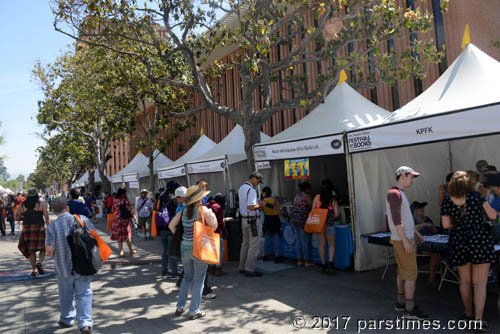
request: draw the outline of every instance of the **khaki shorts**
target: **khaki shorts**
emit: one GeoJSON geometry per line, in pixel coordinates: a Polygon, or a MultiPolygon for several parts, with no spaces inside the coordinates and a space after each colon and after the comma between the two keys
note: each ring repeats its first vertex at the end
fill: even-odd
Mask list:
{"type": "Polygon", "coordinates": [[[417,262],[417,255],[415,241],[414,239],[409,239],[410,244],[412,245],[413,251],[411,254],[406,253],[402,241],[398,240],[392,240],[389,242],[393,245],[395,257],[397,264],[397,274],[402,280],[415,281],[417,280],[418,273],[417,262]]]}
{"type": "Polygon", "coordinates": [[[151,215],[148,217],[138,217],[138,227],[141,228],[144,226],[146,226],[145,224],[147,221],[148,225],[151,225],[152,218],[151,215]]]}

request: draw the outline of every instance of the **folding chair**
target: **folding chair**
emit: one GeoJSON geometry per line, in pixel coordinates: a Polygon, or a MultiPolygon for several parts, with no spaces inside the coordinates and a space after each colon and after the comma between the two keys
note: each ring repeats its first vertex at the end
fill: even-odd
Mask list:
{"type": "Polygon", "coordinates": [[[446,257],[446,259],[442,260],[440,268],[441,276],[440,285],[439,283],[438,290],[440,290],[444,281],[457,284],[461,283],[460,282],[460,281],[458,273],[454,268],[454,267],[449,264],[446,257]],[[448,273],[451,278],[447,278],[448,273]],[[444,273],[443,270],[443,266],[444,268],[444,273]]]}

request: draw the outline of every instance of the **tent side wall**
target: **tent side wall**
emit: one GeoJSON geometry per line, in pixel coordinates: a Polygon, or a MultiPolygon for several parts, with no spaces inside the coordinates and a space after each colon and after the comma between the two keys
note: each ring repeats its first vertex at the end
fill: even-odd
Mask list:
{"type": "Polygon", "coordinates": [[[464,139],[457,140],[450,142],[452,165],[453,170],[475,170],[475,163],[479,160],[486,160],[491,165],[500,167],[500,135],[491,135],[493,136],[488,136],[464,139]]]}
{"type": "MultiPolygon", "coordinates": [[[[400,166],[405,165],[410,166],[421,173],[420,177],[416,178],[414,184],[405,191],[410,203],[416,200],[421,201],[427,201],[426,215],[430,217],[435,224],[439,224],[440,220],[438,202],[438,187],[445,182],[445,177],[450,171],[450,158],[448,142],[429,144],[353,154],[354,184],[356,203],[356,242],[355,269],[359,271],[372,269],[384,266],[386,259],[387,249],[381,246],[368,244],[366,238],[360,236],[364,234],[385,231],[386,192],[396,183],[394,171],[400,166]]],[[[474,165],[475,161],[471,156],[470,165],[474,165]]]]}

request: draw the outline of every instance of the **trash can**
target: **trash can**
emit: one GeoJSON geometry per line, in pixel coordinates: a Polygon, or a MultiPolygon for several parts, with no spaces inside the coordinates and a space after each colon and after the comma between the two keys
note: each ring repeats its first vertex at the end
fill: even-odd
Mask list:
{"type": "Polygon", "coordinates": [[[241,218],[236,218],[232,220],[225,223],[227,229],[229,233],[227,238],[228,254],[228,261],[239,261],[241,247],[242,239],[241,218]]]}

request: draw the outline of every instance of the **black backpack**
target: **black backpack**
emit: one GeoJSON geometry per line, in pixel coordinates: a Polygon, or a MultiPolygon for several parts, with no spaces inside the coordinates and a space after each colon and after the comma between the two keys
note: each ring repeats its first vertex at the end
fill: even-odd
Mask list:
{"type": "Polygon", "coordinates": [[[76,273],[85,276],[94,275],[102,266],[102,262],[97,242],[89,232],[88,229],[75,218],[73,225],[73,229],[66,238],[72,255],[72,274],[76,273]]]}

